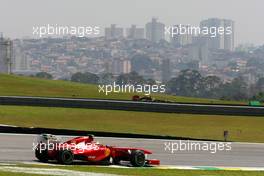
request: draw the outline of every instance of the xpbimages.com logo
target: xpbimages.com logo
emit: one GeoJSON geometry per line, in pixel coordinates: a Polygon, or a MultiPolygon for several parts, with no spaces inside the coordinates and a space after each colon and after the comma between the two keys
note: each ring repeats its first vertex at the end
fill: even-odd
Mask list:
{"type": "Polygon", "coordinates": [[[233,34],[233,30],[232,26],[210,26],[212,27],[204,26],[203,27],[197,26],[185,25],[179,24],[181,25],[169,26],[165,26],[165,35],[168,35],[173,38],[178,36],[181,35],[190,35],[197,36],[201,35],[204,36],[208,36],[212,38],[223,35],[231,35],[233,34]]]}
{"type": "Polygon", "coordinates": [[[208,152],[212,154],[214,154],[221,151],[231,151],[232,149],[232,143],[228,142],[203,142],[189,141],[185,141],[179,140],[181,141],[171,142],[164,142],[164,151],[168,152],[172,154],[176,153],[177,151],[181,152],[182,151],[203,151],[208,152]]]}
{"type": "Polygon", "coordinates": [[[72,26],[62,25],[54,24],[56,25],[48,24],[47,25],[37,26],[33,26],[32,31],[33,29],[33,35],[42,38],[40,37],[59,36],[69,35],[79,37],[84,37],[95,36],[100,35],[100,27],[98,26],[72,26]]]}
{"type": "Polygon", "coordinates": [[[102,85],[98,85],[98,89],[99,93],[103,93],[106,95],[108,95],[110,93],[142,93],[145,95],[149,95],[152,93],[164,93],[166,90],[165,85],[153,85],[145,84],[141,85],[139,84],[135,85],[129,84],[116,84],[116,82],[112,83],[114,84],[102,85]]]}

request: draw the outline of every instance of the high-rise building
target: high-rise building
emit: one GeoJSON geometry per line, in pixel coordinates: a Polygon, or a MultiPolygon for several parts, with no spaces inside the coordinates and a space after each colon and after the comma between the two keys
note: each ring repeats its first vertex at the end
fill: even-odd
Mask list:
{"type": "Polygon", "coordinates": [[[124,36],[124,32],[123,28],[116,27],[116,25],[114,24],[110,24],[112,25],[108,28],[105,28],[105,36],[106,40],[117,39],[123,38],[124,36]]]}
{"type": "Polygon", "coordinates": [[[152,21],[146,24],[146,38],[151,41],[154,42],[159,42],[161,40],[165,38],[165,25],[162,23],[158,22],[156,18],[152,18],[152,21]]]}
{"type": "Polygon", "coordinates": [[[161,67],[162,73],[162,82],[165,83],[169,81],[171,77],[171,68],[170,64],[171,64],[169,59],[164,59],[163,58],[161,67]]]}
{"type": "Polygon", "coordinates": [[[12,63],[13,69],[13,70],[18,71],[27,70],[29,67],[29,63],[28,63],[26,54],[22,51],[23,40],[14,40],[13,44],[14,46],[14,55],[15,57],[13,65],[12,63]]]}
{"type": "Polygon", "coordinates": [[[235,28],[234,23],[234,21],[230,20],[224,20],[224,25],[225,27],[229,27],[229,25],[232,29],[232,34],[228,35],[224,35],[224,49],[227,50],[233,51],[235,46],[233,45],[235,44],[234,39],[235,38],[234,35],[235,28]]]}
{"type": "MultiPolygon", "coordinates": [[[[174,31],[177,30],[179,29],[179,25],[175,25],[174,28],[174,29],[173,33],[176,35],[171,36],[170,40],[173,45],[177,47],[184,46],[192,43],[192,37],[193,37],[192,35],[188,33],[182,34],[179,33],[179,31],[174,31]]],[[[185,26],[186,28],[189,26],[185,26]]]]}
{"type": "Polygon", "coordinates": [[[115,58],[112,63],[112,73],[115,75],[117,75],[129,73],[131,72],[131,64],[130,60],[119,58],[115,58]]]}
{"type": "Polygon", "coordinates": [[[12,42],[11,40],[4,39],[2,34],[0,34],[0,73],[9,73],[11,72],[12,56],[13,51],[12,42]]]}
{"type": "Polygon", "coordinates": [[[206,37],[202,36],[195,36],[197,37],[193,37],[193,43],[189,45],[188,46],[188,60],[189,62],[193,61],[197,61],[202,65],[208,65],[210,64],[209,57],[209,52],[208,41],[206,37]]]}
{"type": "Polygon", "coordinates": [[[135,26],[137,25],[132,25],[129,29],[128,27],[126,31],[127,37],[127,38],[134,39],[143,39],[144,37],[144,28],[139,28],[135,26]]]}
{"type": "Polygon", "coordinates": [[[122,63],[123,70],[122,68],[123,73],[125,73],[126,74],[131,72],[131,64],[130,60],[123,60],[123,65],[122,63]]]}
{"type": "Polygon", "coordinates": [[[223,49],[231,51],[234,50],[234,21],[225,19],[211,18],[206,20],[201,21],[200,25],[201,29],[204,27],[211,28],[213,27],[219,29],[220,27],[226,29],[227,29],[227,27],[231,28],[232,32],[231,34],[227,34],[227,32],[224,32],[224,34],[220,34],[217,32],[216,36],[213,37],[209,35],[207,36],[209,44],[209,48],[212,49],[223,49]]]}

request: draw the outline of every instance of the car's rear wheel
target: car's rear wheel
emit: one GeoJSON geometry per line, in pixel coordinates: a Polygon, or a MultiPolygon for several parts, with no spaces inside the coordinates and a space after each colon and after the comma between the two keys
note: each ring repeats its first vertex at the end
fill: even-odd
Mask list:
{"type": "Polygon", "coordinates": [[[58,162],[62,164],[68,164],[66,165],[71,164],[73,163],[73,161],[74,157],[71,151],[69,150],[61,150],[60,152],[59,150],[58,158],[58,162]]]}
{"type": "Polygon", "coordinates": [[[49,157],[48,156],[48,150],[44,150],[42,151],[38,148],[36,149],[35,150],[35,156],[39,161],[44,162],[48,162],[49,157]]]}
{"type": "Polygon", "coordinates": [[[140,150],[134,150],[131,152],[131,156],[130,161],[132,165],[132,166],[137,167],[142,167],[144,166],[146,161],[144,152],[140,150]]]}

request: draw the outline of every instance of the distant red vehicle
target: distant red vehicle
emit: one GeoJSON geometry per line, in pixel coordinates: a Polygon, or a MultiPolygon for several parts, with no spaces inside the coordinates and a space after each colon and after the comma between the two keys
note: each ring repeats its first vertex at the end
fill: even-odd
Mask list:
{"type": "Polygon", "coordinates": [[[140,97],[139,95],[136,95],[132,96],[132,101],[148,102],[165,103],[174,103],[171,101],[165,100],[161,100],[153,98],[150,96],[144,96],[140,97]]]}
{"type": "Polygon", "coordinates": [[[35,155],[38,160],[42,162],[47,162],[50,160],[55,160],[62,164],[72,164],[76,160],[80,160],[95,164],[120,164],[121,161],[128,161],[132,166],[136,167],[140,167],[154,165],[159,165],[161,161],[157,160],[151,160],[147,159],[146,155],[152,154],[152,152],[144,149],[137,148],[117,147],[104,145],[96,143],[92,135],[74,138],[62,143],[58,140],[56,136],[48,134],[42,134],[39,138],[35,150],[35,155]]]}
{"type": "Polygon", "coordinates": [[[145,96],[141,97],[138,95],[134,95],[132,98],[133,101],[139,101],[152,102],[153,101],[152,97],[148,96],[145,96]]]}

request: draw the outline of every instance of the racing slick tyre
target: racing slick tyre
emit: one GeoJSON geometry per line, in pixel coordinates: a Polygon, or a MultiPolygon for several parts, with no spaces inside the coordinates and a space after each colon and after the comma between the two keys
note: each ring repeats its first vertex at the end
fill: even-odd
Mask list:
{"type": "Polygon", "coordinates": [[[146,161],[144,152],[140,150],[134,150],[131,152],[131,156],[130,161],[132,165],[132,166],[137,167],[142,167],[144,166],[146,161]]]}
{"type": "Polygon", "coordinates": [[[41,162],[48,162],[49,157],[48,156],[48,150],[41,151],[38,147],[36,150],[35,148],[35,157],[41,162]]]}
{"type": "Polygon", "coordinates": [[[61,150],[60,152],[59,150],[58,157],[58,161],[60,164],[64,164],[68,165],[73,163],[74,156],[73,155],[71,151],[69,150],[61,150]]]}

